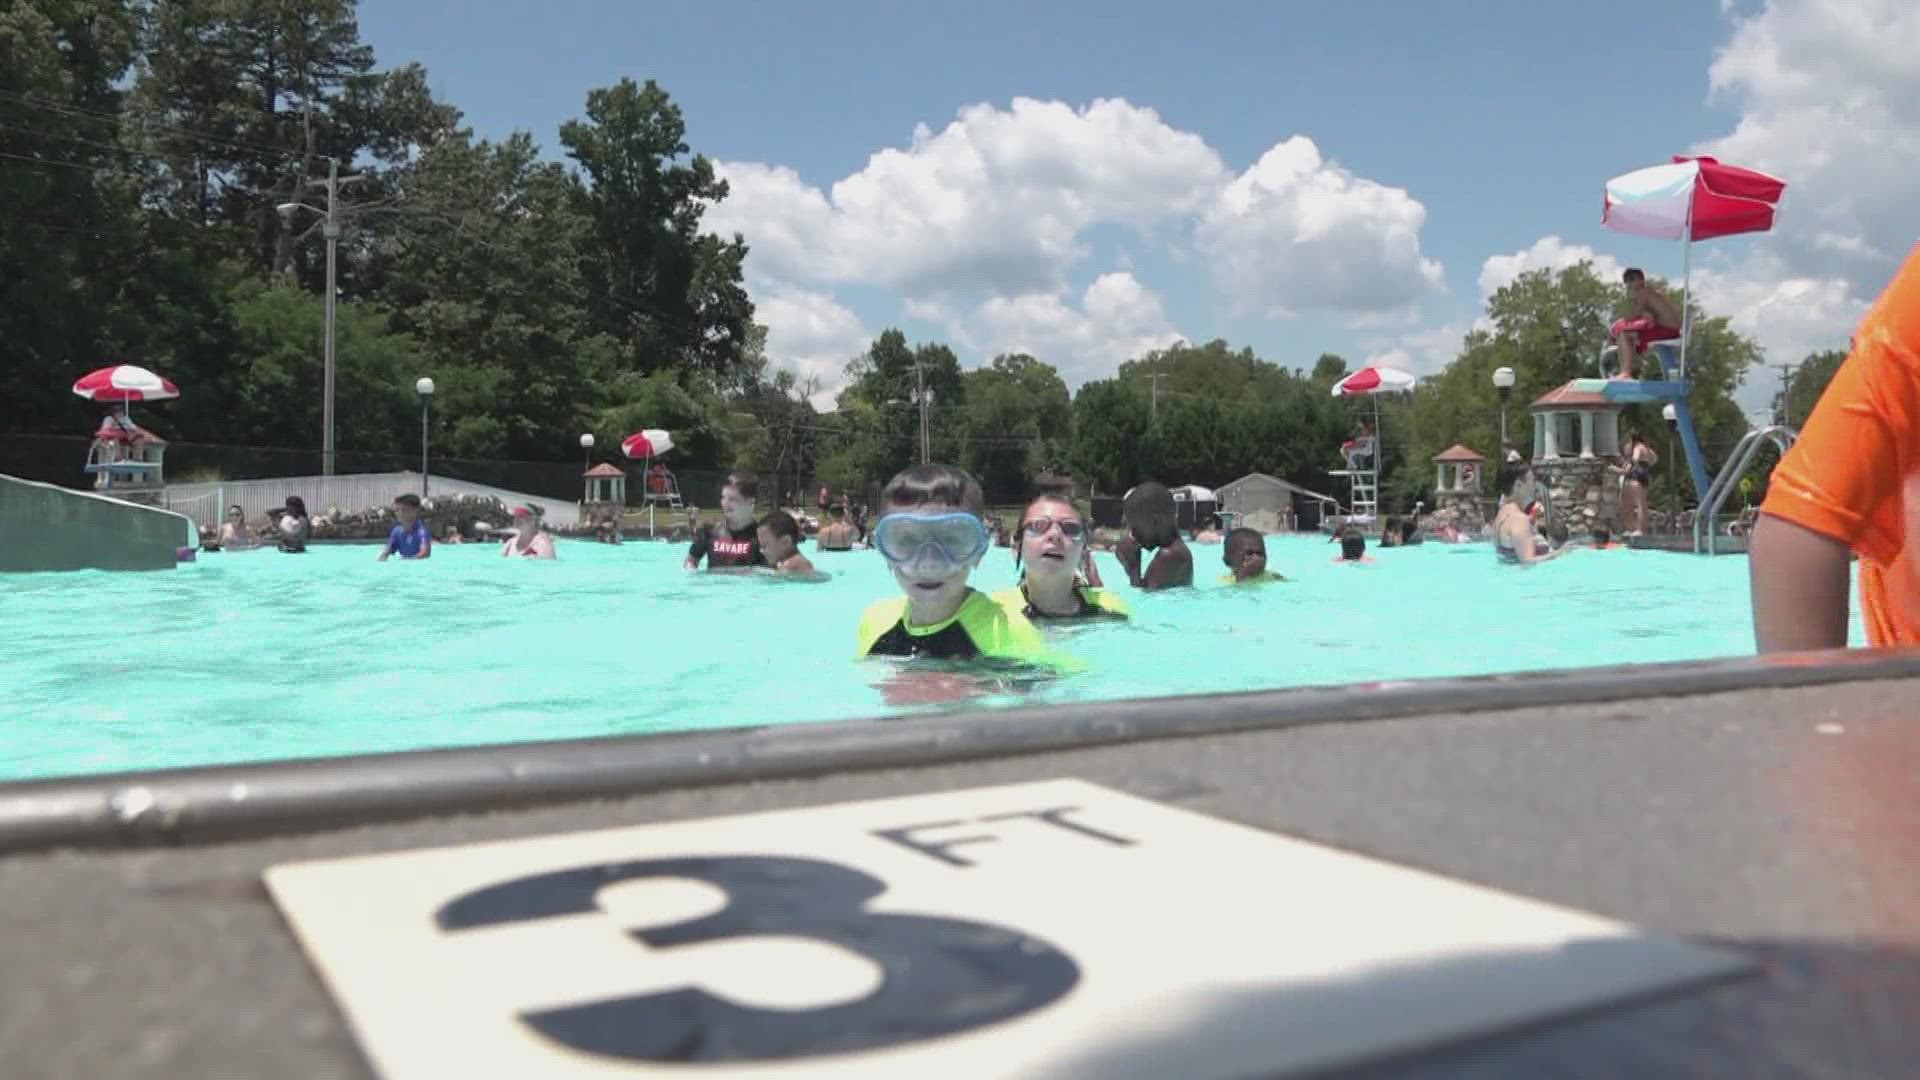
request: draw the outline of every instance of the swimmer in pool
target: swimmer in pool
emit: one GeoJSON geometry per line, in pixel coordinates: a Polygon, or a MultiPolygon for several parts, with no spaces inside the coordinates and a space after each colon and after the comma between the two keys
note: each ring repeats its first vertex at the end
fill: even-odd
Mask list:
{"type": "Polygon", "coordinates": [[[1553,549],[1535,537],[1535,528],[1544,511],[1544,506],[1532,493],[1534,489],[1531,468],[1521,464],[1508,466],[1504,471],[1502,486],[1505,497],[1491,525],[1498,560],[1503,563],[1523,564],[1544,561],[1562,555],[1567,549],[1553,549]]]}
{"type": "Polygon", "coordinates": [[[1076,570],[1086,564],[1090,532],[1083,516],[1069,500],[1053,494],[1034,499],[1022,513],[1013,554],[1020,574],[1019,585],[994,593],[992,599],[1003,607],[1034,622],[1046,620],[1125,619],[1129,610],[1120,598],[1084,580],[1076,570]]]}
{"type": "Polygon", "coordinates": [[[524,557],[550,559],[557,558],[552,539],[540,528],[540,518],[530,506],[518,506],[511,511],[515,531],[504,543],[501,553],[503,557],[524,557]]]}
{"type": "Polygon", "coordinates": [[[1239,527],[1227,532],[1223,545],[1223,560],[1232,572],[1220,578],[1222,584],[1253,585],[1287,580],[1281,574],[1267,569],[1267,558],[1263,535],[1251,528],[1239,527]]]}
{"type": "Polygon", "coordinates": [[[1041,634],[1023,614],[1010,611],[967,584],[969,576],[991,547],[984,519],[984,498],[979,483],[961,468],[944,465],[920,465],[894,475],[882,494],[881,515],[872,536],[904,595],[875,603],[865,611],[857,631],[858,655],[963,659],[991,657],[1038,661],[1046,654],[1041,634]]]}
{"type": "Polygon", "coordinates": [[[1348,526],[1333,538],[1341,544],[1341,554],[1335,557],[1331,562],[1351,565],[1370,564],[1376,561],[1371,557],[1366,555],[1366,542],[1364,534],[1358,529],[1348,526]]]}
{"type": "Polygon", "coordinates": [[[1178,533],[1176,503],[1171,492],[1161,483],[1149,481],[1137,486],[1124,500],[1123,515],[1130,534],[1115,547],[1114,554],[1126,571],[1130,584],[1137,588],[1152,590],[1191,586],[1193,582],[1192,551],[1178,533]],[[1155,549],[1156,553],[1143,575],[1141,568],[1142,552],[1155,549]]]}
{"type": "MultiPolygon", "coordinates": [[[[703,558],[709,571],[770,565],[760,547],[755,517],[757,481],[751,474],[735,472],[729,476],[721,491],[721,521],[716,525],[697,526],[684,566],[686,570],[698,569],[703,558]]],[[[699,512],[690,509],[690,522],[697,522],[699,512]]]]}
{"type": "Polygon", "coordinates": [[[798,522],[786,511],[774,510],[758,525],[758,540],[762,551],[776,573],[790,575],[812,575],[816,568],[797,550],[802,535],[798,522]]]}
{"type": "Polygon", "coordinates": [[[421,503],[419,496],[406,492],[394,500],[393,508],[399,523],[391,529],[387,543],[376,561],[385,561],[396,553],[402,560],[424,560],[431,557],[433,542],[430,528],[420,519],[421,503]]]}

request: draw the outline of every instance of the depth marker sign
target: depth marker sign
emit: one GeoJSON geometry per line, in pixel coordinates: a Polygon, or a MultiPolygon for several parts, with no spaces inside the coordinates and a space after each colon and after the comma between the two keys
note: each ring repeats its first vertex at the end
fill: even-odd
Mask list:
{"type": "Polygon", "coordinates": [[[654,1078],[985,1076],[1218,1079],[1326,1068],[1522,1024],[1744,969],[1739,958],[1582,914],[1169,807],[1074,779],[280,866],[265,878],[378,1070],[389,1080],[459,1077],[654,1078]]]}

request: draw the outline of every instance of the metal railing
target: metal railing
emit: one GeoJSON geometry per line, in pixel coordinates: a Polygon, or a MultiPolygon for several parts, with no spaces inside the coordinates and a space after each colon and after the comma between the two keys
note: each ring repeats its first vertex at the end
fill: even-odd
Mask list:
{"type": "Polygon", "coordinates": [[[1772,443],[1782,455],[1797,441],[1797,432],[1787,425],[1773,425],[1748,431],[1740,440],[1702,499],[1693,524],[1693,548],[1696,553],[1716,554],[1717,531],[1716,526],[1719,511],[1763,443],[1772,443]]]}

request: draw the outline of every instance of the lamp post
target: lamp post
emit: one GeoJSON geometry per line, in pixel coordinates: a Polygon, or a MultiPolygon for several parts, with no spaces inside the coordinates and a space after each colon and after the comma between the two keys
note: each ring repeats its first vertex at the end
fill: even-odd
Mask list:
{"type": "Polygon", "coordinates": [[[1673,437],[1678,428],[1678,416],[1674,404],[1668,403],[1662,407],[1662,416],[1669,431],[1667,463],[1671,491],[1670,506],[1670,528],[1677,521],[1680,510],[1680,496],[1675,462],[1673,458],[1673,437]]]}
{"type": "Polygon", "coordinates": [[[1516,377],[1512,368],[1503,366],[1495,370],[1492,375],[1492,381],[1498,393],[1500,404],[1500,447],[1498,455],[1499,459],[1504,461],[1507,444],[1507,418],[1508,406],[1516,377]]]}
{"type": "Polygon", "coordinates": [[[429,377],[422,377],[416,381],[415,387],[421,403],[422,413],[421,451],[422,457],[422,484],[421,495],[423,500],[427,497],[429,481],[429,434],[430,406],[435,387],[433,379],[429,377]]]}
{"type": "Polygon", "coordinates": [[[595,444],[595,436],[591,433],[584,433],[579,436],[579,444],[583,450],[583,471],[591,469],[591,451],[595,444]]]}
{"type": "Polygon", "coordinates": [[[325,181],[308,181],[309,186],[323,187],[326,195],[324,208],[297,201],[280,204],[275,208],[289,228],[295,211],[304,209],[323,216],[322,230],[326,245],[326,259],[323,343],[323,475],[332,476],[335,471],[335,362],[337,282],[337,245],[341,230],[337,212],[337,197],[339,186],[364,179],[363,175],[339,176],[337,159],[328,158],[328,175],[325,181]]]}

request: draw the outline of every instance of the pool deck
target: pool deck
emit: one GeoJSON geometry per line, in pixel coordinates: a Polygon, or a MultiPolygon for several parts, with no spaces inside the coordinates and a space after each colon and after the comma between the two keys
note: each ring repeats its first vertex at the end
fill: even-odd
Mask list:
{"type": "MultiPolygon", "coordinates": [[[[291,860],[673,820],[1072,776],[1159,801],[1721,945],[1759,960],[1760,973],[1346,1075],[1476,1077],[1909,1076],[1920,1051],[1920,652],[1856,653],[1213,696],[764,730],[600,740],[0,785],[0,1036],[10,1077],[370,1077],[367,1064],[260,882],[264,868],[291,860]]],[[[1202,1054],[1213,1030],[1250,1019],[1224,1015],[1199,1019],[1175,1037],[1202,1054]]]]}

